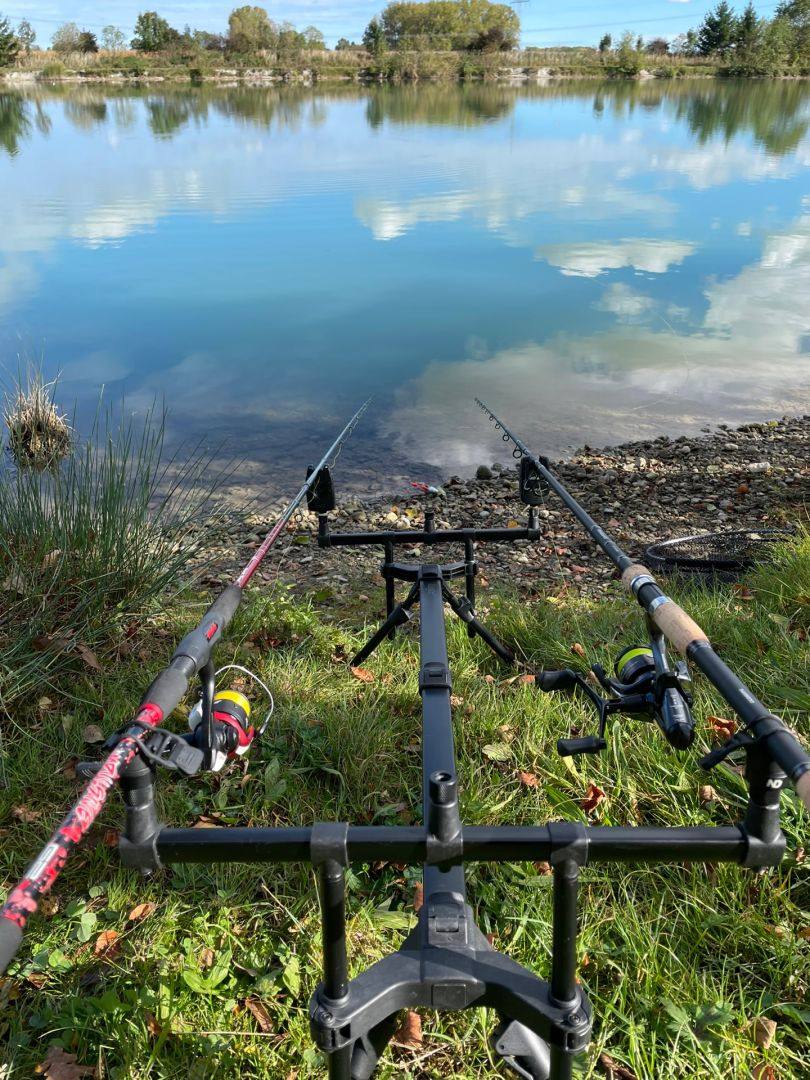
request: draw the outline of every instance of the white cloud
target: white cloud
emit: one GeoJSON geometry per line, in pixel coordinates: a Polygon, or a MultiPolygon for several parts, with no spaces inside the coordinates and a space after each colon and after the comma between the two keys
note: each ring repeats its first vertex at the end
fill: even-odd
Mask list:
{"type": "Polygon", "coordinates": [[[611,269],[627,267],[658,274],[667,272],[671,266],[679,264],[696,250],[696,245],[686,241],[628,238],[615,243],[595,242],[589,243],[546,245],[535,250],[536,257],[560,268],[561,272],[567,276],[595,277],[611,269]]]}
{"type": "Polygon", "coordinates": [[[636,319],[646,314],[655,307],[655,301],[650,297],[634,291],[630,286],[617,282],[610,285],[605,291],[600,299],[593,305],[596,309],[612,313],[623,319],[636,319]]]}

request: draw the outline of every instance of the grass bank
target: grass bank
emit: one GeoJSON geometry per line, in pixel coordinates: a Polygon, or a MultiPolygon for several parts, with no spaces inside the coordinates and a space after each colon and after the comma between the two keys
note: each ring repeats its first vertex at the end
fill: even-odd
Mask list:
{"type": "Polygon", "coordinates": [[[548,78],[628,78],[647,77],[670,78],[715,76],[724,70],[719,60],[684,57],[646,57],[633,72],[626,71],[610,56],[604,57],[596,49],[571,47],[546,49],[533,48],[505,53],[397,50],[374,56],[362,48],[347,50],[307,50],[286,54],[219,54],[200,50],[190,54],[185,52],[145,53],[134,51],[58,54],[49,51],[35,52],[22,56],[4,72],[6,80],[85,81],[118,81],[123,80],[217,82],[245,81],[250,82],[384,82],[484,80],[489,81],[535,81],[548,78]]]}
{"type": "MultiPolygon", "coordinates": [[[[296,1077],[324,1075],[308,1035],[306,1001],[319,976],[319,922],[312,875],[299,867],[175,866],[144,882],[120,868],[114,844],[122,810],[114,797],[88,842],[72,861],[0,989],[0,1022],[9,1078],[29,1077],[54,1043],[109,1078],[296,1077]]],[[[803,1080],[810,1027],[810,887],[804,853],[809,822],[791,793],[783,799],[788,858],[778,869],[757,874],[730,866],[592,867],[583,872],[579,975],[594,1005],[595,1029],[583,1076],[604,1075],[606,1054],[640,1080],[677,1076],[803,1080]]],[[[341,659],[361,642],[382,603],[379,588],[328,612],[314,599],[296,601],[279,585],[250,593],[218,656],[246,663],[271,683],[278,701],[269,735],[252,758],[215,778],[183,782],[160,777],[162,819],[175,825],[284,825],[334,818],[361,823],[410,823],[418,819],[420,706],[415,684],[419,640],[413,631],[382,647],[366,665],[373,678],[359,682],[341,659]]],[[[449,635],[463,817],[470,824],[541,822],[559,818],[606,824],[687,825],[736,822],[745,804],[740,774],[723,768],[706,777],[694,762],[714,738],[706,716],[727,714],[703,680],[697,683],[698,750],[682,757],[669,751],[653,727],[618,719],[609,728],[607,753],[572,764],[555,755],[556,737],[592,723],[578,703],[540,694],[516,680],[454,620],[449,635]],[[581,806],[591,783],[606,795],[589,814],[581,806]]],[[[191,592],[167,604],[152,603],[122,652],[101,653],[104,670],[79,670],[64,689],[21,705],[4,729],[6,788],[0,791],[4,883],[11,885],[77,792],[72,763],[87,754],[92,725],[109,734],[130,716],[147,680],[166,660],[177,638],[196,622],[207,598],[191,592]]],[[[769,571],[715,591],[672,588],[755,691],[809,737],[806,639],[810,621],[810,541],[801,539],[769,571]]],[[[531,602],[496,591],[494,580],[480,610],[495,631],[537,665],[611,663],[619,648],[644,637],[641,617],[615,587],[589,600],[562,586],[531,602]]],[[[548,972],[551,892],[547,866],[470,867],[470,895],[481,925],[502,949],[540,973],[548,972]]],[[[353,975],[398,945],[413,920],[418,868],[376,864],[354,867],[349,879],[349,944],[353,975]]],[[[380,1076],[481,1078],[499,1075],[485,1039],[496,1017],[473,1011],[450,1016],[424,1014],[421,1043],[388,1053],[380,1076]]]]}

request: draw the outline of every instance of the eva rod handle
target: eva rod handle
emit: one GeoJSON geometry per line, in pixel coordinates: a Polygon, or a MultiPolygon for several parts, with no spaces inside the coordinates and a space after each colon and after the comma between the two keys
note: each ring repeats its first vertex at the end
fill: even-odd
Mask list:
{"type": "Polygon", "coordinates": [[[23,933],[20,927],[9,919],[0,917],[0,974],[4,973],[8,965],[16,954],[22,941],[23,933]]]}
{"type": "Polygon", "coordinates": [[[694,721],[686,701],[676,688],[670,688],[665,691],[661,706],[656,713],[656,719],[669,744],[676,750],[686,750],[691,744],[694,738],[694,721]]]}

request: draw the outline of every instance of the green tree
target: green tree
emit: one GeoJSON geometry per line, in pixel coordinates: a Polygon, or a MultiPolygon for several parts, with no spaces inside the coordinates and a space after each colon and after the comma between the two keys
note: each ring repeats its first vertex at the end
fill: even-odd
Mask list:
{"type": "Polygon", "coordinates": [[[363,45],[373,57],[378,57],[384,53],[387,49],[388,44],[385,32],[379,19],[374,17],[365,29],[363,37],[363,45]]]}
{"type": "Polygon", "coordinates": [[[421,3],[410,0],[394,0],[383,10],[380,20],[388,45],[395,49],[411,49],[425,41],[432,49],[467,49],[482,39],[481,35],[493,30],[500,30],[505,48],[515,48],[519,40],[520,24],[518,14],[507,4],[492,3],[488,0],[427,0],[421,3]]]}
{"type": "Polygon", "coordinates": [[[269,17],[267,11],[259,6],[246,5],[233,10],[229,17],[228,47],[233,51],[243,53],[276,48],[278,44],[278,29],[269,17]]]}
{"type": "Polygon", "coordinates": [[[336,51],[345,51],[358,48],[358,46],[344,37],[338,38],[335,48],[336,51]]]}
{"type": "Polygon", "coordinates": [[[16,32],[16,37],[21,47],[26,53],[30,53],[36,42],[36,35],[30,23],[27,19],[22,19],[18,25],[16,32]]]}
{"type": "Polygon", "coordinates": [[[739,48],[746,48],[755,46],[759,35],[759,20],[757,16],[752,2],[749,2],[737,23],[735,45],[739,48]]]}
{"type": "Polygon", "coordinates": [[[12,31],[7,19],[0,15],[0,68],[12,64],[16,59],[20,48],[18,40],[14,32],[12,31]]]}
{"type": "Polygon", "coordinates": [[[135,35],[131,42],[131,48],[142,52],[156,52],[165,48],[174,41],[178,40],[180,36],[177,30],[171,27],[168,22],[153,11],[139,13],[135,26],[135,35]]]}
{"type": "Polygon", "coordinates": [[[51,42],[51,48],[58,53],[64,53],[75,52],[79,50],[80,31],[77,25],[73,22],[66,22],[57,28],[52,37],[51,42]]]}
{"type": "Polygon", "coordinates": [[[723,53],[734,46],[737,35],[737,19],[727,0],[720,0],[715,9],[707,14],[698,30],[698,50],[701,55],[708,56],[719,53],[723,53]]]}
{"type": "Polygon", "coordinates": [[[645,51],[650,55],[657,56],[665,56],[669,54],[669,43],[665,38],[657,37],[648,42],[645,47],[645,51]]]}
{"type": "Polygon", "coordinates": [[[616,74],[631,77],[638,75],[643,66],[643,54],[635,45],[633,32],[627,31],[622,34],[611,65],[611,70],[616,74]]]}
{"type": "Polygon", "coordinates": [[[326,46],[324,35],[319,29],[311,25],[305,28],[302,32],[302,36],[304,45],[307,49],[318,50],[324,50],[326,46]]]}
{"type": "Polygon", "coordinates": [[[95,36],[91,31],[84,30],[80,32],[78,47],[80,52],[85,53],[98,53],[98,44],[95,36]]]}
{"type": "Polygon", "coordinates": [[[610,33],[605,33],[600,40],[598,48],[601,55],[610,51],[612,44],[612,37],[610,33]]]}
{"type": "Polygon", "coordinates": [[[119,28],[113,25],[108,25],[103,28],[101,35],[102,46],[106,51],[116,52],[124,50],[126,42],[125,36],[119,28]]]}
{"type": "Polygon", "coordinates": [[[810,0],[783,0],[776,9],[776,17],[788,24],[792,33],[791,52],[791,60],[804,69],[810,62],[810,0]]]}
{"type": "MultiPolygon", "coordinates": [[[[9,156],[15,157],[19,150],[19,141],[31,132],[31,122],[27,102],[17,94],[0,94],[0,148],[4,149],[9,156]]],[[[6,19],[0,18],[0,36],[7,32],[2,29],[3,24],[7,24],[6,19]]]]}

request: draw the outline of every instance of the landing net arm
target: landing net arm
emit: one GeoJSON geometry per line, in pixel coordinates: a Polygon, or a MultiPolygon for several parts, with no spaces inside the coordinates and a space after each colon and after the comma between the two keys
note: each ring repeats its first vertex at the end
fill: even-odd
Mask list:
{"type": "Polygon", "coordinates": [[[677,650],[697,666],[741,719],[747,732],[756,740],[766,744],[768,754],[787,774],[804,806],[810,811],[810,757],[789,728],[759,701],[746,685],[720,658],[712,647],[705,632],[674,600],[665,594],[647,568],[633,561],[577,501],[550,469],[546,461],[533,454],[479,398],[476,402],[503,435],[504,440],[511,440],[515,447],[514,457],[527,458],[542,479],[553,490],[619,570],[624,584],[634,595],[651,620],[677,650]]]}
{"type": "MultiPolygon", "coordinates": [[[[12,889],[0,911],[0,973],[4,972],[19,947],[24,930],[44,894],[52,887],[71,853],[83,839],[103,808],[110,791],[161,722],[172,713],[187,692],[191,680],[210,664],[213,650],[240,605],[242,591],[297,508],[318,480],[320,470],[329,464],[368,407],[369,398],[342,430],[235,581],[224,589],[207,610],[199,625],[182,639],[168,664],[151,683],[133,719],[69,813],[25,872],[19,884],[12,889]]],[[[190,773],[200,768],[203,751],[175,739],[171,748],[180,771],[190,773]]]]}

